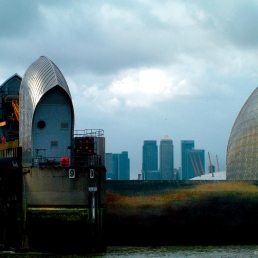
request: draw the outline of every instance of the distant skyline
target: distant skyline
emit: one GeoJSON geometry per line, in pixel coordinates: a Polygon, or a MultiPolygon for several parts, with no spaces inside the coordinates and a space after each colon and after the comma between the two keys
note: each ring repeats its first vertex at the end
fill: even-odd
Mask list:
{"type": "Polygon", "coordinates": [[[205,149],[205,164],[209,164],[207,155],[208,151],[214,164],[218,155],[221,172],[226,169],[226,148],[231,129],[239,111],[258,84],[257,48],[258,40],[258,33],[255,25],[258,20],[258,0],[209,0],[173,0],[103,1],[99,0],[93,1],[54,1],[46,0],[10,1],[0,0],[0,84],[16,73],[23,77],[28,67],[41,56],[46,56],[57,65],[66,79],[71,92],[75,114],[75,130],[103,129],[106,140],[106,152],[115,153],[127,150],[130,158],[131,178],[136,179],[141,170],[143,140],[155,140],[159,142],[167,134],[173,140],[174,150],[174,167],[180,167],[180,140],[194,140],[196,149],[205,149]]]}

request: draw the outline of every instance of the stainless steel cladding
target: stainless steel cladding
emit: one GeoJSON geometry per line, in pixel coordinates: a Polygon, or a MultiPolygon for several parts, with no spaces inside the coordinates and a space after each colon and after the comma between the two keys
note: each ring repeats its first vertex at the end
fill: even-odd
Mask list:
{"type": "MultiPolygon", "coordinates": [[[[22,80],[19,93],[20,99],[20,113],[19,136],[19,142],[23,152],[22,159],[23,164],[31,165],[33,156],[32,142],[33,136],[33,121],[35,114],[36,109],[43,96],[45,96],[50,90],[58,88],[62,95],[67,95],[63,98],[67,98],[70,103],[71,112],[71,131],[73,131],[74,123],[74,112],[72,103],[71,96],[67,83],[64,77],[61,72],[55,64],[50,60],[46,57],[42,56],[29,66],[22,80]]],[[[46,103],[46,98],[44,100],[46,103]]]]}
{"type": "Polygon", "coordinates": [[[232,128],[227,147],[226,167],[226,174],[227,180],[258,180],[258,164],[257,160],[258,156],[258,88],[256,88],[247,100],[240,111],[238,115],[232,128]]]}

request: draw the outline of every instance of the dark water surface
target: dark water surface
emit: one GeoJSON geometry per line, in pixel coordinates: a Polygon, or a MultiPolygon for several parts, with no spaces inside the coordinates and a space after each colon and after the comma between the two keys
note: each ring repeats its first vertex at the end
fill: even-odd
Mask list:
{"type": "Polygon", "coordinates": [[[258,257],[258,245],[242,246],[238,245],[234,246],[230,245],[231,246],[170,246],[148,247],[121,246],[116,246],[108,247],[107,253],[103,254],[57,254],[49,253],[27,252],[25,253],[12,251],[0,252],[0,257],[23,258],[37,258],[35,257],[44,258],[52,258],[56,257],[61,258],[69,258],[73,257],[78,258],[87,257],[91,257],[114,258],[112,257],[120,258],[131,257],[136,258],[159,257],[168,257],[181,258],[185,257],[192,258],[226,258],[224,257],[231,258],[237,257],[238,258],[258,257]]]}

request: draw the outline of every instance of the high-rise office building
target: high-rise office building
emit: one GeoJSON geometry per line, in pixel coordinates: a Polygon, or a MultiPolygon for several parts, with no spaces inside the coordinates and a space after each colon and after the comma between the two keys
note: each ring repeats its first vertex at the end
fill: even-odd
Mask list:
{"type": "Polygon", "coordinates": [[[107,179],[118,180],[130,180],[130,160],[128,157],[128,153],[127,151],[123,151],[123,152],[119,154],[115,153],[116,154],[110,153],[106,153],[105,158],[106,156],[106,167],[107,171],[106,176],[107,179]]]}
{"type": "Polygon", "coordinates": [[[187,180],[205,174],[205,170],[204,172],[205,167],[204,150],[191,149],[187,149],[186,152],[185,158],[186,168],[186,178],[187,180]]]}
{"type": "Polygon", "coordinates": [[[181,140],[181,178],[182,180],[186,180],[187,178],[187,173],[186,156],[186,150],[190,150],[194,149],[194,141],[192,140],[181,140]]]}
{"type": "Polygon", "coordinates": [[[170,139],[168,135],[165,135],[163,139],[160,142],[160,150],[159,154],[160,160],[160,167],[161,179],[164,180],[173,180],[174,164],[174,156],[173,143],[172,139],[170,139]]]}
{"type": "Polygon", "coordinates": [[[118,166],[119,154],[112,154],[113,170],[113,178],[111,179],[116,180],[118,180],[118,174],[119,174],[118,170],[119,170],[118,166]]]}
{"type": "Polygon", "coordinates": [[[113,174],[113,154],[111,153],[105,153],[105,157],[106,169],[107,170],[106,173],[106,179],[113,179],[114,175],[113,174]]]}
{"type": "Polygon", "coordinates": [[[123,151],[118,157],[118,180],[130,180],[130,161],[128,157],[128,153],[127,151],[123,151]]]}
{"type": "Polygon", "coordinates": [[[144,142],[142,152],[142,179],[144,180],[148,179],[146,177],[148,171],[157,171],[158,169],[158,151],[157,142],[154,140],[144,140],[144,142]]]}

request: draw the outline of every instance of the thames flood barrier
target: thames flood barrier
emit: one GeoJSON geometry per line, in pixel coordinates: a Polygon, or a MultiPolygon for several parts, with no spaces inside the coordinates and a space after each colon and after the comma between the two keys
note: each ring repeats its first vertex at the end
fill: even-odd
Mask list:
{"type": "Polygon", "coordinates": [[[12,248],[19,250],[28,250],[64,252],[78,252],[93,253],[106,252],[105,227],[106,178],[105,157],[105,144],[104,129],[92,129],[74,130],[75,115],[70,91],[64,76],[55,64],[45,56],[41,56],[29,66],[23,78],[16,73],[0,85],[0,136],[1,140],[0,149],[0,249],[5,250],[12,248]]]}
{"type": "MultiPolygon", "coordinates": [[[[77,253],[101,253],[106,252],[105,224],[106,206],[106,167],[99,165],[77,166],[77,167],[54,165],[48,162],[39,163],[37,167],[29,167],[25,168],[19,165],[18,157],[16,158],[0,158],[0,190],[1,212],[0,216],[1,250],[8,250],[12,248],[20,250],[48,252],[77,253]]],[[[4,146],[0,144],[0,153],[7,150],[9,145],[7,142],[4,146]]]]}
{"type": "MultiPolygon", "coordinates": [[[[29,66],[23,78],[16,73],[0,85],[0,250],[10,250],[71,253],[105,253],[108,245],[135,245],[139,246],[162,245],[197,245],[258,244],[255,235],[258,229],[258,181],[251,179],[257,179],[257,165],[254,148],[244,152],[246,156],[234,156],[251,138],[249,134],[245,135],[246,140],[242,141],[243,135],[235,134],[243,124],[241,115],[232,136],[232,143],[237,143],[229,153],[228,172],[230,181],[147,181],[143,180],[131,181],[118,181],[106,180],[105,155],[105,138],[103,129],[91,129],[75,130],[74,126],[75,116],[71,94],[64,76],[55,64],[46,57],[42,56],[29,66]]],[[[248,104],[241,114],[250,111],[248,104]]],[[[252,128],[243,132],[255,132],[252,128]]],[[[85,115],[92,110],[86,110],[85,115]]],[[[256,105],[252,107],[257,111],[256,105]]],[[[253,96],[257,95],[257,89],[253,96]]],[[[255,140],[251,146],[255,146],[255,140]]]]}

